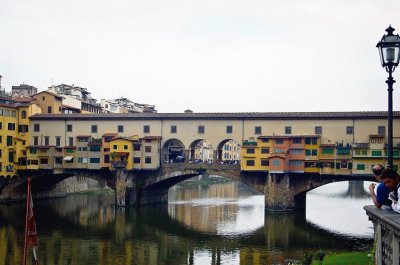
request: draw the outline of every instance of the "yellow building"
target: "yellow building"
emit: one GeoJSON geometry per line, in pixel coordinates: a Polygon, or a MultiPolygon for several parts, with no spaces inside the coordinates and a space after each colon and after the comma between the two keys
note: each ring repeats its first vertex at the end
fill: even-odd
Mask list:
{"type": "Polygon", "coordinates": [[[260,136],[256,139],[252,139],[243,141],[241,149],[241,169],[245,171],[269,171],[269,159],[271,155],[272,151],[272,141],[267,137],[260,136]]]}
{"type": "Polygon", "coordinates": [[[0,176],[12,176],[17,174],[17,170],[27,169],[27,152],[26,147],[29,143],[30,136],[29,133],[29,116],[36,114],[41,112],[40,108],[35,104],[28,101],[24,102],[19,102],[12,100],[2,99],[0,105],[0,176]]]}
{"type": "Polygon", "coordinates": [[[117,137],[110,140],[109,139],[111,163],[112,167],[116,167],[119,166],[124,167],[128,170],[134,169],[133,165],[135,161],[133,157],[134,147],[137,151],[138,146],[140,150],[140,144],[139,140],[137,136],[133,137],[117,137]]]}
{"type": "Polygon", "coordinates": [[[305,145],[304,143],[305,153],[304,172],[307,173],[320,173],[320,168],[318,152],[319,152],[321,140],[320,142],[320,136],[316,135],[314,136],[310,136],[305,138],[305,145]]]}
{"type": "Polygon", "coordinates": [[[44,114],[59,113],[57,114],[62,113],[62,107],[63,97],[51,92],[47,91],[43,91],[31,96],[35,99],[35,103],[42,109],[42,113],[44,114]]]}

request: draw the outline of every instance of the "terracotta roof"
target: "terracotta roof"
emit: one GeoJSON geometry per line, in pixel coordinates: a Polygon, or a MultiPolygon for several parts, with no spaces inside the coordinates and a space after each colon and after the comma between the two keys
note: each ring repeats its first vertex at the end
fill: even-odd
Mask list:
{"type": "Polygon", "coordinates": [[[15,102],[28,103],[34,101],[35,99],[31,97],[14,97],[13,100],[17,101],[15,102]]]}
{"type": "Polygon", "coordinates": [[[59,99],[63,99],[65,98],[55,93],[48,91],[42,91],[40,92],[39,92],[36,94],[31,97],[33,97],[42,93],[46,93],[53,96],[59,98],[59,99]]]}
{"type": "MultiPolygon", "coordinates": [[[[39,114],[29,117],[33,120],[58,120],[56,119],[69,120],[186,120],[190,119],[205,120],[302,120],[306,119],[310,120],[331,119],[337,120],[338,119],[346,120],[355,119],[368,119],[387,118],[388,116],[386,111],[373,111],[365,112],[358,111],[354,112],[257,112],[221,113],[86,113],[60,114],[56,115],[52,114],[39,114]]],[[[395,111],[392,116],[396,119],[400,119],[400,111],[395,111]]]]}

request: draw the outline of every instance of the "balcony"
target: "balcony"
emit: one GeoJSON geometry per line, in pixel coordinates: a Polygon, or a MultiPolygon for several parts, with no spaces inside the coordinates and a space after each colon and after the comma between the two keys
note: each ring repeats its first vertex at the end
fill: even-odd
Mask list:
{"type": "Polygon", "coordinates": [[[242,142],[242,146],[257,146],[257,142],[255,141],[248,141],[246,140],[242,142]]]}

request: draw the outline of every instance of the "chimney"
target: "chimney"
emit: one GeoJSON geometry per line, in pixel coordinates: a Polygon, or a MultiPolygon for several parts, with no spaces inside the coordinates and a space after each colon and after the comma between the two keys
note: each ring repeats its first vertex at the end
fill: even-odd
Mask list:
{"type": "Polygon", "coordinates": [[[2,76],[0,74],[0,90],[2,86],[1,87],[1,82],[2,76]]]}

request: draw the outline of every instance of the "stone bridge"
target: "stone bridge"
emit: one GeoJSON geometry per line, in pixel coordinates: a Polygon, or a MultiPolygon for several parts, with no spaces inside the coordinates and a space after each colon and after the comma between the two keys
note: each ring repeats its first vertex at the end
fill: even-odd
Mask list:
{"type": "Polygon", "coordinates": [[[285,211],[305,208],[306,193],[315,188],[331,183],[341,181],[361,180],[374,181],[373,175],[326,175],[302,173],[278,173],[258,172],[240,171],[240,165],[234,165],[182,163],[175,163],[171,164],[163,164],[159,170],[153,171],[126,171],[122,168],[116,168],[115,173],[115,178],[116,204],[123,207],[127,204],[136,206],[148,204],[168,201],[168,189],[178,183],[195,176],[202,175],[215,175],[225,177],[245,184],[265,195],[265,208],[272,211],[285,211]]]}
{"type": "Polygon", "coordinates": [[[33,194],[39,197],[54,196],[54,188],[57,183],[73,176],[80,178],[90,178],[99,181],[115,190],[115,201],[117,206],[123,207],[127,205],[137,206],[168,201],[168,189],[178,183],[195,176],[206,175],[215,175],[241,182],[265,195],[265,208],[272,211],[285,211],[305,208],[306,192],[323,185],[339,181],[364,180],[374,181],[373,175],[326,175],[303,173],[277,173],[241,171],[238,164],[175,163],[165,163],[157,170],[127,170],[123,167],[115,167],[113,171],[107,169],[95,170],[70,169],[56,174],[51,171],[21,172],[20,176],[9,180],[0,181],[0,201],[22,199],[26,186],[26,179],[29,175],[32,179],[33,194]]]}

